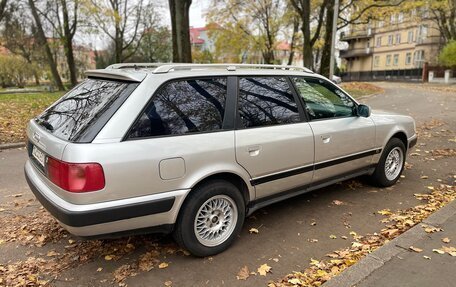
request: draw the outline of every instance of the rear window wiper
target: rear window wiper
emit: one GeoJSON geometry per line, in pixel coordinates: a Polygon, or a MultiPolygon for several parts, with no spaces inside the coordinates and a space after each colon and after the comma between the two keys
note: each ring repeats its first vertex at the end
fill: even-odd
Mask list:
{"type": "Polygon", "coordinates": [[[48,122],[42,119],[38,119],[38,117],[36,120],[38,124],[42,126],[51,131],[55,130],[54,129],[54,127],[48,122]]]}

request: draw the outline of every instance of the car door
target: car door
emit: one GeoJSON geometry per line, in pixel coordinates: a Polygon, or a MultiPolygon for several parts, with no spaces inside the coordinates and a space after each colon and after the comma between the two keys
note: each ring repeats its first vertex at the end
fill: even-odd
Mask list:
{"type": "Polygon", "coordinates": [[[254,76],[252,77],[240,77],[238,83],[238,110],[237,129],[235,133],[236,157],[238,163],[246,169],[252,178],[251,183],[255,186],[257,199],[275,195],[280,192],[311,183],[313,171],[314,147],[313,134],[310,125],[305,121],[302,106],[297,104],[298,98],[293,94],[289,80],[285,77],[266,77],[254,76]]]}
{"type": "Polygon", "coordinates": [[[370,167],[373,155],[381,151],[375,147],[375,125],[372,119],[358,116],[356,110],[356,103],[335,85],[321,78],[303,77],[293,77],[292,80],[299,94],[304,101],[306,112],[310,120],[309,123],[314,133],[315,149],[315,168],[313,184],[315,184],[342,176],[350,173],[370,167]]]}

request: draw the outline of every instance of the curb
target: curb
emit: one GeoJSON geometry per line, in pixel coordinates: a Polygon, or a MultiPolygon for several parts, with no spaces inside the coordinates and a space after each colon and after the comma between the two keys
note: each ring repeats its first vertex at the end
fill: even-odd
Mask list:
{"type": "Polygon", "coordinates": [[[375,271],[380,268],[398,254],[407,250],[418,241],[428,236],[421,226],[421,224],[429,225],[434,227],[438,227],[451,217],[456,215],[456,200],[454,200],[424,220],[394,239],[389,242],[375,251],[369,254],[358,262],[330,280],[321,285],[323,287],[350,287],[359,283],[375,271]]]}
{"type": "Polygon", "coordinates": [[[12,143],[0,144],[0,150],[3,150],[17,148],[25,147],[26,145],[26,143],[24,142],[20,142],[16,143],[12,143]]]}

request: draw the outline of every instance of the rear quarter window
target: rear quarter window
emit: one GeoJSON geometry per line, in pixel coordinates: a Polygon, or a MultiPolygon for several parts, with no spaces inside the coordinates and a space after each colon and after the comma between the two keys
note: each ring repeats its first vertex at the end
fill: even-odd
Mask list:
{"type": "Polygon", "coordinates": [[[131,139],[144,138],[158,136],[179,135],[203,132],[211,132],[221,130],[223,123],[227,90],[227,79],[224,77],[216,78],[179,80],[167,83],[154,95],[151,100],[133,126],[127,138],[131,139]]]}
{"type": "Polygon", "coordinates": [[[134,83],[101,79],[87,79],[75,87],[35,119],[38,124],[45,128],[48,132],[61,139],[73,142],[91,142],[109,119],[138,85],[138,83],[134,83]]]}

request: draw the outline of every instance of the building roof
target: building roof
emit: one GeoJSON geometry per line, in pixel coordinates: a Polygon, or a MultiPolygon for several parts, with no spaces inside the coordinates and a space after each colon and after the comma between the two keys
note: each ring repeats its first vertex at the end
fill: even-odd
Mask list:
{"type": "Polygon", "coordinates": [[[199,28],[190,27],[190,40],[191,44],[204,44],[205,42],[205,40],[200,38],[200,35],[202,31],[206,31],[208,29],[205,27],[197,27],[199,28]]]}

